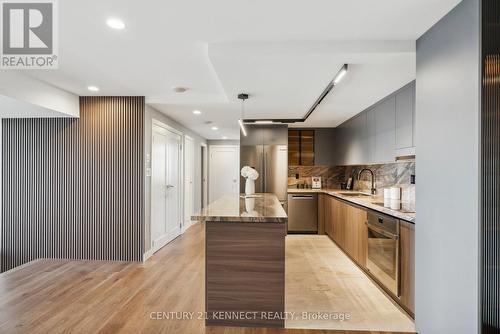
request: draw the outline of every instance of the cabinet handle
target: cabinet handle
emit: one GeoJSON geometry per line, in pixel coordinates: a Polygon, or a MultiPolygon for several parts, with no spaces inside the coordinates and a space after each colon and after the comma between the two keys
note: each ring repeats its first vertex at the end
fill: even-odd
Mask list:
{"type": "Polygon", "coordinates": [[[399,236],[386,231],[374,226],[367,222],[365,222],[368,228],[369,229],[373,231],[389,238],[392,239],[396,240],[399,239],[399,236]]]}
{"type": "Polygon", "coordinates": [[[292,199],[312,199],[313,197],[313,195],[292,195],[292,199]]]}

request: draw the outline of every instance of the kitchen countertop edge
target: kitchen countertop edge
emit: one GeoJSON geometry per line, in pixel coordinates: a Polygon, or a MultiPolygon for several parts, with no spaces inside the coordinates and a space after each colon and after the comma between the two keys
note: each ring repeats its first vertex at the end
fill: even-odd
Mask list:
{"type": "Polygon", "coordinates": [[[287,190],[288,193],[321,193],[329,195],[360,206],[403,220],[410,223],[415,224],[415,214],[413,213],[408,214],[396,211],[389,208],[382,207],[374,204],[362,198],[355,198],[341,195],[339,192],[349,192],[348,190],[330,189],[298,189],[292,188],[287,190]]]}
{"type": "Polygon", "coordinates": [[[228,194],[211,203],[196,214],[191,216],[192,220],[208,222],[233,223],[288,223],[288,217],[276,195],[271,193],[260,193],[247,198],[242,194],[228,194]],[[253,210],[253,214],[246,215],[242,210],[245,206],[246,200],[254,200],[253,210]]]}

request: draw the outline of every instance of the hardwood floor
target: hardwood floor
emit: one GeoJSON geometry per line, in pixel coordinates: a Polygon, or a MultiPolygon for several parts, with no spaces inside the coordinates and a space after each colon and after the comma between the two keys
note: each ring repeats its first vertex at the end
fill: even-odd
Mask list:
{"type": "MultiPolygon", "coordinates": [[[[205,327],[203,320],[168,320],[163,318],[170,312],[204,312],[204,225],[198,223],[144,263],[93,261],[48,260],[39,260],[9,272],[0,275],[0,333],[145,333],[274,334],[292,334],[326,333],[325,331],[284,329],[233,328],[205,327]]],[[[343,331],[328,331],[328,333],[347,333],[343,331]]],[[[358,333],[380,333],[367,331],[358,333]]]]}

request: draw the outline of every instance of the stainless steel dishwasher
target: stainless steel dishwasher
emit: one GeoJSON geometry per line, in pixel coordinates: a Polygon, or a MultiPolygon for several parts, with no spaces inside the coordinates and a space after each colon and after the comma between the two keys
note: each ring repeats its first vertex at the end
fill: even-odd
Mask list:
{"type": "Polygon", "coordinates": [[[317,233],[318,229],[317,214],[318,216],[317,198],[317,194],[288,194],[288,232],[293,233],[317,233]]]}

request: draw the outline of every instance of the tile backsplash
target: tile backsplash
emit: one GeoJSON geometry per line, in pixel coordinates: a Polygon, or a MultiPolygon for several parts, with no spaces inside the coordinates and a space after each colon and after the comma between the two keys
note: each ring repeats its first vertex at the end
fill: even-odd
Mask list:
{"type": "Polygon", "coordinates": [[[288,183],[289,187],[293,187],[299,184],[304,184],[311,185],[311,176],[320,176],[322,179],[322,184],[323,188],[340,188],[340,183],[347,182],[348,177],[353,177],[354,183],[354,190],[369,192],[371,187],[371,177],[369,172],[365,172],[361,175],[361,179],[357,180],[358,172],[364,168],[369,168],[374,172],[375,178],[375,187],[379,196],[383,196],[383,189],[393,186],[397,186],[402,188],[402,200],[406,202],[415,202],[415,185],[411,183],[411,175],[415,175],[415,161],[402,161],[393,163],[369,165],[349,166],[337,166],[333,167],[327,166],[289,166],[288,171],[288,183]],[[297,173],[299,178],[295,179],[297,173]]]}
{"type": "Polygon", "coordinates": [[[310,177],[317,176],[321,177],[322,181],[322,188],[340,188],[340,183],[343,182],[345,171],[344,167],[316,166],[288,166],[288,186],[293,187],[299,184],[304,184],[310,186],[312,181],[310,177]],[[295,177],[298,175],[298,178],[295,177]]]}
{"type": "Polygon", "coordinates": [[[354,181],[354,190],[365,191],[369,192],[371,188],[371,177],[369,172],[365,172],[361,175],[361,179],[357,180],[358,172],[364,168],[369,168],[374,172],[375,178],[375,187],[377,190],[377,195],[383,196],[383,189],[395,186],[402,188],[402,201],[407,202],[415,202],[415,185],[411,183],[411,175],[415,175],[415,161],[404,161],[392,163],[372,165],[354,166],[345,166],[345,179],[352,176],[354,181]]]}

